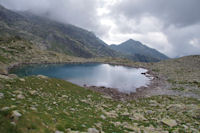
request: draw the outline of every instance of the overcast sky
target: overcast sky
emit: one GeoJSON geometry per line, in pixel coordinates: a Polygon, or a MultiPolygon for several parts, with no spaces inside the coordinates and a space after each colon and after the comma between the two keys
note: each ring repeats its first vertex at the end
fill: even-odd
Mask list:
{"type": "Polygon", "coordinates": [[[47,15],[51,18],[64,23],[70,23],[80,27],[84,28],[93,32],[108,44],[118,44],[131,38],[140,41],[148,46],[156,49],[171,57],[183,56],[187,55],[196,54],[200,54],[200,0],[0,0],[1,4],[10,9],[22,11],[30,11],[36,14],[43,15],[47,15]]]}

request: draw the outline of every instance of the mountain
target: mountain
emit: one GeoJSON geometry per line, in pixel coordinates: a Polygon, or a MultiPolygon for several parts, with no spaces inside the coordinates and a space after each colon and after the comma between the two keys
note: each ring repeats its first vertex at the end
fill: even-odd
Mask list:
{"type": "Polygon", "coordinates": [[[29,12],[15,12],[7,9],[0,5],[0,36],[8,38],[17,36],[26,40],[39,47],[39,49],[44,50],[54,51],[60,53],[72,56],[87,58],[101,57],[105,57],[126,58],[134,61],[147,62],[154,62],[159,61],[163,59],[167,59],[167,57],[161,54],[157,51],[149,48],[136,41],[130,40],[118,46],[114,45],[110,46],[108,45],[91,32],[81,28],[74,26],[70,24],[65,24],[54,21],[43,16],[37,16],[29,12]]]}
{"type": "Polygon", "coordinates": [[[158,61],[167,59],[169,58],[165,55],[161,53],[154,49],[150,48],[138,41],[137,41],[130,39],[118,45],[110,45],[110,48],[117,51],[122,53],[122,54],[126,55],[126,57],[131,59],[132,58],[139,58],[141,62],[142,61],[146,62],[151,61],[158,61]]]}
{"type": "Polygon", "coordinates": [[[108,56],[115,57],[119,54],[113,50],[109,48],[109,46],[93,34],[93,33],[78,27],[68,24],[64,24],[56,22],[47,18],[36,16],[30,13],[26,12],[14,12],[7,9],[1,6],[0,7],[0,35],[8,37],[9,36],[16,36],[16,35],[33,42],[33,43],[38,45],[42,49],[46,49],[63,53],[69,55],[88,58],[93,57],[101,57],[108,56]]]}

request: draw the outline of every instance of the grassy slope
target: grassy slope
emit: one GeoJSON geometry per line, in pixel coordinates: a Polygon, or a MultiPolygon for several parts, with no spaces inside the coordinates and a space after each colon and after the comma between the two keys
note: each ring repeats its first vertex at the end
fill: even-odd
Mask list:
{"type": "MultiPolygon", "coordinates": [[[[175,132],[198,132],[200,129],[200,101],[196,99],[190,98],[171,96],[156,96],[148,98],[139,99],[134,101],[114,101],[101,95],[77,86],[65,81],[56,79],[36,77],[26,77],[25,80],[17,78],[6,79],[2,77],[0,79],[0,93],[4,95],[0,100],[0,132],[54,132],[57,130],[66,132],[69,128],[76,131],[87,131],[87,129],[92,127],[105,132],[126,132],[133,131],[137,132],[141,131],[152,132],[160,132],[164,131],[175,132]],[[168,126],[162,122],[163,118],[171,119],[176,121],[177,125],[173,127],[168,126]],[[17,110],[22,116],[17,120],[12,118],[12,111],[17,110]],[[19,98],[23,95],[22,99],[19,98]]],[[[188,86],[188,88],[193,88],[193,84],[199,89],[200,78],[198,73],[199,67],[199,56],[193,56],[169,61],[165,61],[158,63],[136,63],[124,60],[109,58],[105,59],[94,59],[90,61],[110,62],[125,65],[147,67],[159,75],[165,76],[175,86],[184,81],[184,86],[188,86]],[[179,78],[174,76],[178,74],[179,78]]],[[[0,44],[0,58],[1,66],[3,65],[7,66],[14,63],[21,62],[39,62],[43,61],[50,62],[59,60],[62,61],[88,61],[83,59],[71,57],[53,52],[40,50],[36,47],[33,47],[31,43],[15,37],[16,38],[1,39],[0,44]]]]}
{"type": "Polygon", "coordinates": [[[0,111],[0,132],[55,132],[56,130],[65,131],[70,128],[71,130],[80,131],[87,131],[87,129],[92,127],[105,132],[117,132],[140,131],[140,130],[156,132],[167,131],[187,132],[198,131],[200,122],[199,117],[200,102],[197,100],[189,98],[185,98],[164,96],[159,96],[128,102],[123,102],[115,101],[103,97],[99,94],[93,92],[64,81],[55,79],[34,77],[27,77],[24,81],[19,79],[1,80],[1,87],[0,91],[5,95],[0,101],[0,108],[9,107],[9,110],[0,111]],[[169,127],[160,121],[164,118],[175,119],[178,125],[174,127],[169,127]],[[13,110],[18,110],[22,115],[18,120],[14,120],[11,116],[13,110]],[[17,98],[20,94],[24,96],[24,99],[17,98]],[[15,122],[16,126],[12,126],[11,122],[15,122]],[[102,114],[106,119],[102,118],[102,114]]]}

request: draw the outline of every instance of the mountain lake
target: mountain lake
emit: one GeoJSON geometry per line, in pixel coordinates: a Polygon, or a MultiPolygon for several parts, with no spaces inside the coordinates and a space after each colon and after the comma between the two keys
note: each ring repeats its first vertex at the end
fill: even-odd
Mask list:
{"type": "Polygon", "coordinates": [[[9,72],[15,74],[21,77],[35,75],[44,75],[49,77],[61,79],[66,80],[75,84],[82,86],[86,85],[89,86],[103,86],[109,88],[113,88],[118,89],[118,91],[126,93],[135,92],[137,87],[138,88],[143,86],[147,86],[150,82],[150,78],[145,76],[146,75],[140,74],[147,72],[147,70],[142,68],[135,68],[122,66],[106,64],[96,63],[86,63],[82,64],[43,64],[25,65],[18,67],[12,68],[9,72]]]}

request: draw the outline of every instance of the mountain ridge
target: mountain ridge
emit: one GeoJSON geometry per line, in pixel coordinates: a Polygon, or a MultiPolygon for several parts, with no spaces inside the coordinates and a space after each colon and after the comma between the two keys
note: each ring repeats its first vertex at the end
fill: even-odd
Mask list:
{"type": "Polygon", "coordinates": [[[134,61],[145,62],[154,62],[162,60],[143,54],[127,54],[120,51],[114,49],[99,38],[93,33],[84,29],[75,26],[70,24],[66,24],[60,23],[45,17],[37,16],[29,12],[18,12],[12,11],[1,6],[0,11],[0,30],[1,28],[0,35],[3,36],[19,36],[35,44],[41,48],[41,49],[54,51],[68,55],[73,56],[87,58],[101,57],[105,57],[126,58],[134,61]]]}
{"type": "Polygon", "coordinates": [[[33,41],[37,44],[37,43],[41,44],[48,49],[55,51],[62,52],[71,55],[75,56],[88,58],[92,57],[111,56],[117,56],[117,51],[115,54],[115,51],[111,49],[101,40],[93,34],[93,33],[78,27],[68,24],[64,24],[53,21],[49,19],[34,15],[26,12],[17,12],[17,13],[9,10],[3,7],[1,7],[0,14],[1,21],[0,25],[1,29],[8,32],[2,32],[0,33],[1,35],[6,33],[12,35],[18,35],[26,39],[33,41]]]}
{"type": "Polygon", "coordinates": [[[126,41],[121,43],[122,44],[116,45],[114,44],[110,45],[110,48],[117,51],[130,57],[135,55],[138,56],[146,56],[152,58],[153,61],[158,61],[168,59],[170,58],[168,57],[155,49],[149,47],[145,45],[138,41],[132,40],[134,39],[130,39],[126,41]]]}

